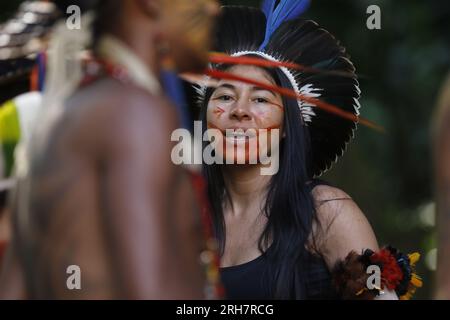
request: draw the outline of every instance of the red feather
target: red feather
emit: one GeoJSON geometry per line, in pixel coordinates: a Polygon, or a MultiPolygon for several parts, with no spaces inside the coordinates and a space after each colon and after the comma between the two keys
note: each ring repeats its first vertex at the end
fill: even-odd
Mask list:
{"type": "Polygon", "coordinates": [[[329,70],[323,70],[315,68],[305,66],[290,62],[276,61],[271,61],[266,59],[255,57],[244,56],[234,57],[226,54],[220,53],[211,53],[210,56],[209,61],[213,63],[222,64],[249,65],[261,67],[270,67],[274,68],[279,67],[284,67],[300,71],[312,73],[321,73],[345,77],[352,77],[356,76],[353,73],[341,71],[329,70]]]}
{"type": "Polygon", "coordinates": [[[378,252],[374,253],[370,258],[371,262],[378,265],[382,265],[382,278],[383,282],[387,287],[388,289],[393,290],[399,285],[403,278],[403,273],[398,264],[394,256],[388,249],[384,248],[378,252]]]}
{"type": "Polygon", "coordinates": [[[356,115],[350,112],[345,111],[333,105],[317,99],[300,94],[298,94],[294,91],[289,89],[263,83],[256,80],[232,74],[227,72],[211,69],[207,69],[204,73],[209,76],[218,79],[223,79],[242,82],[258,86],[259,87],[276,92],[284,96],[307,102],[323,110],[336,115],[342,118],[356,122],[378,131],[383,132],[385,129],[372,122],[356,115]]]}

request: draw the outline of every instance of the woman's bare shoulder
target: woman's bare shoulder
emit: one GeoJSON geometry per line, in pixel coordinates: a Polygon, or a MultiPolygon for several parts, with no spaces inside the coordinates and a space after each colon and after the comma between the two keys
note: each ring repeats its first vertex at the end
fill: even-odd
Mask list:
{"type": "Polygon", "coordinates": [[[364,214],[354,200],[345,192],[338,188],[326,185],[319,185],[314,188],[312,192],[316,204],[317,224],[315,228],[318,250],[325,260],[331,269],[337,260],[345,258],[350,251],[362,252],[362,250],[369,248],[373,250],[377,250],[378,246],[376,238],[369,222],[364,214]]]}

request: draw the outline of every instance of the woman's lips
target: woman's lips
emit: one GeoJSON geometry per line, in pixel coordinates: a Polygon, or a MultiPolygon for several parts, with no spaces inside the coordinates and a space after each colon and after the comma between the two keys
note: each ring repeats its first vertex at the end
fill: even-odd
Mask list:
{"type": "Polygon", "coordinates": [[[227,142],[231,142],[233,144],[241,144],[248,143],[250,140],[258,137],[258,131],[257,129],[249,128],[245,129],[241,128],[226,128],[228,129],[221,130],[219,129],[227,142]]]}
{"type": "Polygon", "coordinates": [[[244,137],[251,138],[258,137],[262,130],[265,130],[265,132],[269,133],[274,129],[278,129],[281,127],[279,126],[272,126],[265,128],[252,128],[236,127],[232,127],[224,129],[221,128],[209,122],[208,123],[208,128],[211,129],[216,129],[220,131],[226,138],[240,139],[244,139],[244,137]]]}
{"type": "Polygon", "coordinates": [[[257,136],[257,130],[255,129],[249,129],[245,130],[241,129],[226,129],[224,135],[227,137],[229,137],[237,139],[242,139],[246,137],[248,138],[252,138],[257,136]]]}
{"type": "Polygon", "coordinates": [[[256,134],[250,135],[244,133],[236,132],[232,132],[234,133],[229,133],[225,135],[224,136],[226,141],[228,141],[235,144],[241,143],[245,143],[257,137],[256,134]]]}

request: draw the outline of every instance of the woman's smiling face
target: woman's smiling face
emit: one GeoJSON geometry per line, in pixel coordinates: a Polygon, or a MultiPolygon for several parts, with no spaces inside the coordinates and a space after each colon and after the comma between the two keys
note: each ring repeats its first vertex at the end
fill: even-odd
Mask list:
{"type": "MultiPolygon", "coordinates": [[[[207,116],[208,129],[218,129],[222,132],[221,141],[217,141],[217,146],[224,146],[215,150],[228,163],[257,163],[259,151],[272,150],[275,146],[269,143],[274,129],[278,129],[280,138],[283,131],[283,120],[284,114],[282,98],[279,94],[253,85],[235,81],[221,80],[208,101],[207,116]],[[267,139],[260,135],[266,132],[260,129],[267,129],[267,139]]],[[[260,67],[238,65],[227,69],[229,73],[246,77],[272,86],[277,84],[268,72],[260,67]]]]}

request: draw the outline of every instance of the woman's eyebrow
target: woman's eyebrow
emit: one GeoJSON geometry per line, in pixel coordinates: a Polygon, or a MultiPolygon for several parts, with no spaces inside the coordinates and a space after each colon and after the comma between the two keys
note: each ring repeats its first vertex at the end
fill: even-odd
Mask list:
{"type": "Polygon", "coordinates": [[[266,91],[270,93],[275,97],[276,97],[276,95],[273,91],[263,88],[257,86],[253,86],[255,87],[252,87],[252,91],[266,91]]]}
{"type": "MultiPolygon", "coordinates": [[[[233,90],[236,90],[236,88],[233,84],[227,83],[222,83],[224,84],[220,84],[215,90],[222,89],[220,88],[225,88],[233,90]]],[[[275,92],[272,91],[261,87],[255,86],[254,86],[250,89],[253,91],[266,91],[273,95],[275,97],[277,96],[275,92]]]]}
{"type": "Polygon", "coordinates": [[[216,90],[221,88],[225,88],[233,90],[237,89],[236,88],[234,85],[227,83],[222,83],[224,84],[220,84],[217,88],[216,86],[216,90]]]}

